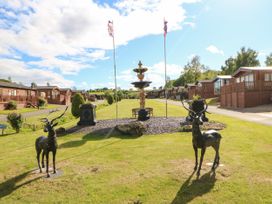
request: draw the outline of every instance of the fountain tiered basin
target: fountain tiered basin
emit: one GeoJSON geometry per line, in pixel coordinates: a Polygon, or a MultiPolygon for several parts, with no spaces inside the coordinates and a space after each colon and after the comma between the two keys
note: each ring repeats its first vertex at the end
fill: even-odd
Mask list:
{"type": "Polygon", "coordinates": [[[138,120],[140,121],[144,121],[149,119],[150,117],[148,112],[146,108],[145,110],[145,95],[144,88],[149,87],[149,85],[153,82],[149,81],[143,81],[144,77],[144,72],[145,72],[149,69],[142,67],[141,61],[139,61],[138,66],[139,67],[132,70],[137,73],[137,78],[138,76],[139,81],[131,83],[135,86],[134,87],[139,89],[140,106],[140,110],[138,112],[138,120]]]}

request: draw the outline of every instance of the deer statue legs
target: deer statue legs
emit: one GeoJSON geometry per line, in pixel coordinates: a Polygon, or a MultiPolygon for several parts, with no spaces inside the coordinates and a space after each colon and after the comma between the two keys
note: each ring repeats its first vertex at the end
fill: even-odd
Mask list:
{"type": "Polygon", "coordinates": [[[195,164],[194,171],[198,170],[197,169],[198,163],[198,150],[196,146],[193,146],[195,154],[195,164]]]}
{"type": "Polygon", "coordinates": [[[212,147],[214,148],[214,149],[216,153],[215,156],[212,168],[212,170],[216,170],[214,169],[217,168],[219,165],[220,156],[219,155],[219,147],[220,143],[218,143],[212,147]]]}
{"type": "Polygon", "coordinates": [[[200,163],[198,168],[197,175],[198,177],[200,174],[200,172],[203,160],[206,149],[205,147],[203,148],[201,148],[201,152],[200,163]]]}
{"type": "Polygon", "coordinates": [[[36,158],[37,158],[38,165],[40,172],[41,174],[42,172],[42,170],[40,164],[40,156],[41,150],[37,150],[37,154],[36,158]]]}
{"type": "Polygon", "coordinates": [[[55,162],[56,151],[53,151],[53,173],[55,174],[56,173],[56,169],[55,162]]]}

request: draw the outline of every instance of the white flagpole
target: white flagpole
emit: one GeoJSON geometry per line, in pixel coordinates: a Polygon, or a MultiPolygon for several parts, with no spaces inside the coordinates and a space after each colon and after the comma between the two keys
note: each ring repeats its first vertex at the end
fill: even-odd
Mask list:
{"type": "Polygon", "coordinates": [[[115,88],[115,92],[116,108],[116,121],[118,118],[118,107],[117,92],[117,80],[116,73],[117,75],[116,65],[115,50],[115,39],[113,34],[113,50],[114,66],[114,78],[115,88]]]}
{"type": "Polygon", "coordinates": [[[110,36],[112,37],[113,41],[112,40],[113,44],[113,51],[114,67],[114,78],[115,90],[114,95],[115,95],[114,99],[115,97],[116,107],[116,121],[117,123],[118,115],[118,107],[117,92],[117,85],[116,72],[117,74],[116,67],[116,61],[115,52],[116,54],[115,47],[115,41],[113,25],[113,21],[108,21],[108,31],[110,36]]]}
{"type": "Polygon", "coordinates": [[[167,81],[167,72],[166,57],[166,43],[167,27],[167,23],[164,18],[164,55],[165,71],[165,103],[166,107],[165,105],[166,118],[168,118],[168,111],[167,104],[168,106],[167,101],[167,87],[166,89],[167,81]]]}

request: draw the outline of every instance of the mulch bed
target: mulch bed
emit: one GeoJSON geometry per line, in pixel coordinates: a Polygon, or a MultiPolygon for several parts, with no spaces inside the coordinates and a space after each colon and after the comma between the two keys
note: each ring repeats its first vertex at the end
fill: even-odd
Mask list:
{"type": "MultiPolygon", "coordinates": [[[[145,133],[145,135],[155,134],[170,133],[178,132],[182,131],[181,126],[181,124],[185,124],[185,118],[183,117],[168,117],[167,119],[164,117],[153,117],[143,123],[147,125],[147,130],[145,133]]],[[[91,132],[103,135],[104,134],[108,134],[110,130],[114,128],[116,125],[127,124],[131,122],[136,121],[136,119],[126,118],[122,119],[118,119],[117,122],[115,119],[107,120],[99,120],[95,126],[76,126],[68,130],[66,130],[66,134],[79,132],[82,133],[91,133],[91,132]]],[[[204,123],[205,130],[211,129],[220,130],[218,129],[222,129],[226,126],[224,124],[213,122],[209,123],[204,123]]]]}

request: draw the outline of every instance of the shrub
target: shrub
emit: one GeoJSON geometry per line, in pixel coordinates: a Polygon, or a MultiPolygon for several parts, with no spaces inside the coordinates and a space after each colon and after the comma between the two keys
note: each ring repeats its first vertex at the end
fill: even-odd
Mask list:
{"type": "Polygon", "coordinates": [[[72,106],[71,111],[73,116],[77,118],[80,116],[80,106],[85,103],[83,96],[79,93],[76,93],[72,99],[72,106]]]}
{"type": "Polygon", "coordinates": [[[47,104],[47,103],[46,99],[40,97],[39,99],[38,97],[37,106],[38,108],[43,107],[47,104]]]}
{"type": "Polygon", "coordinates": [[[10,113],[7,117],[8,122],[17,133],[19,133],[20,129],[22,126],[23,121],[22,116],[21,114],[14,113],[10,113]]]}
{"type": "Polygon", "coordinates": [[[108,94],[106,97],[106,99],[109,105],[113,104],[114,100],[114,98],[112,94],[108,94]]]}
{"type": "Polygon", "coordinates": [[[117,100],[120,101],[124,98],[124,95],[122,91],[118,91],[117,94],[117,100]]]}
{"type": "Polygon", "coordinates": [[[6,106],[6,109],[9,110],[16,110],[17,109],[17,105],[16,101],[15,101],[12,100],[8,102],[6,106]]]}

